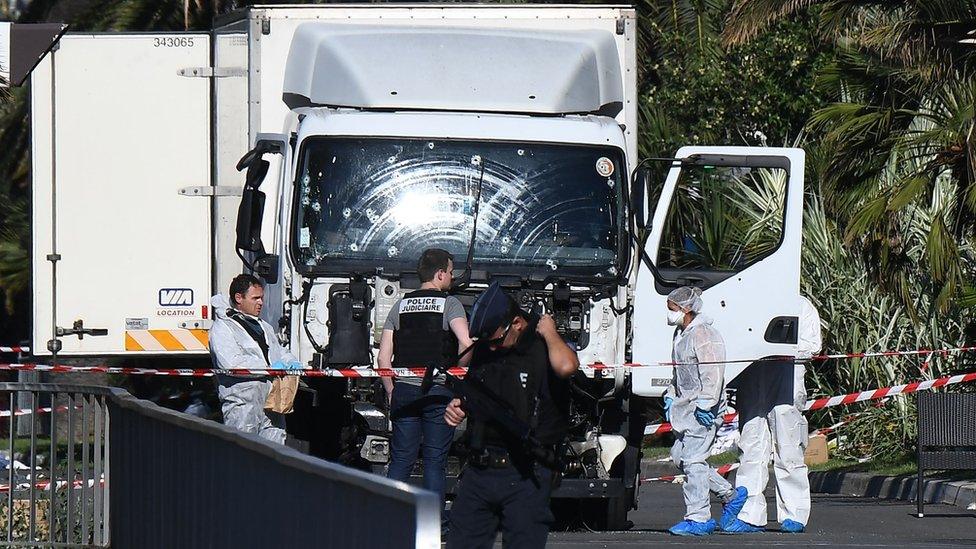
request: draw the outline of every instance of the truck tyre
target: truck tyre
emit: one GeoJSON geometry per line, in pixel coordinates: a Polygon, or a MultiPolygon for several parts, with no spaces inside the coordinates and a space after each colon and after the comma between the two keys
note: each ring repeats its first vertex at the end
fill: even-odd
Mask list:
{"type": "Polygon", "coordinates": [[[633,522],[628,520],[627,516],[632,507],[634,492],[633,488],[627,488],[622,496],[605,499],[601,502],[603,507],[601,519],[600,529],[610,531],[628,530],[633,526],[633,522]]]}

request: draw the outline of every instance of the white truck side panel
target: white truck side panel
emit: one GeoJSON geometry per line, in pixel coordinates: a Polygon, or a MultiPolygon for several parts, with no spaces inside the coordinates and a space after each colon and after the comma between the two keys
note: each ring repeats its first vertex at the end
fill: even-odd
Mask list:
{"type": "Polygon", "coordinates": [[[31,89],[33,150],[32,169],[34,324],[31,344],[35,354],[47,354],[46,345],[52,337],[52,306],[56,306],[56,327],[69,328],[80,319],[86,328],[107,328],[108,336],[62,337],[64,355],[107,355],[127,353],[206,352],[206,333],[189,329],[200,325],[210,293],[210,208],[208,199],[179,195],[179,188],[210,185],[210,84],[208,79],[178,76],[179,69],[210,66],[209,36],[197,34],[65,35],[58,49],[44,60],[34,74],[31,89]],[[54,281],[48,254],[60,254],[54,281]]]}
{"type": "MultiPolygon", "coordinates": [[[[244,174],[236,170],[236,163],[250,147],[248,140],[248,80],[245,72],[239,76],[229,76],[214,78],[214,130],[215,146],[214,173],[215,185],[226,188],[243,189],[244,174]]],[[[215,292],[226,292],[233,277],[242,272],[243,267],[235,249],[237,214],[241,199],[238,195],[220,195],[213,198],[214,263],[213,283],[215,292]]],[[[216,33],[214,37],[214,66],[219,70],[246,70],[248,59],[248,38],[245,32],[216,33]]]]}

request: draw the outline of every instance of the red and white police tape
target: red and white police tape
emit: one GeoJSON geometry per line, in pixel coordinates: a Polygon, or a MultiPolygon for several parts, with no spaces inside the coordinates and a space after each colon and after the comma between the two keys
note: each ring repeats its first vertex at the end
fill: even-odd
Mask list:
{"type": "MultiPolygon", "coordinates": [[[[976,381],[976,372],[960,374],[888,387],[817,399],[807,402],[804,411],[813,411],[831,407],[881,399],[901,394],[907,394],[920,391],[933,389],[950,385],[976,381]]],[[[645,435],[653,435],[665,433],[671,430],[670,423],[648,425],[645,429],[645,435]]],[[[738,414],[726,414],[725,423],[735,420],[738,414]]]]}
{"type": "MultiPolygon", "coordinates": [[[[74,489],[85,487],[90,488],[95,486],[95,479],[88,479],[88,481],[78,480],[71,482],[71,487],[74,489]]],[[[44,491],[48,491],[51,489],[52,481],[42,481],[34,484],[34,489],[44,491]]],[[[14,485],[13,490],[27,490],[31,488],[31,483],[21,483],[14,485]]],[[[61,480],[54,483],[54,490],[59,490],[68,486],[68,481],[61,480]]],[[[11,489],[9,484],[0,484],[0,493],[4,493],[10,491],[11,489]]],[[[100,479],[99,485],[104,486],[105,482],[104,479],[100,479]]]]}
{"type": "MultiPolygon", "coordinates": [[[[670,475],[648,478],[641,478],[640,483],[653,482],[674,482],[685,479],[687,475],[681,474],[677,475],[670,475]]],[[[717,469],[718,474],[724,476],[736,469],[739,468],[740,463],[730,463],[719,466],[717,469]]]]}
{"type": "MultiPolygon", "coordinates": [[[[7,418],[12,416],[18,417],[26,415],[51,413],[52,410],[61,411],[65,411],[69,408],[66,406],[60,406],[55,409],[51,407],[42,407],[31,410],[32,409],[17,409],[12,412],[9,410],[0,410],[0,418],[7,418]]],[[[82,409],[79,405],[76,409],[82,409]]]]}
{"type": "MultiPolygon", "coordinates": [[[[938,349],[921,349],[816,355],[803,359],[787,356],[778,356],[701,362],[696,364],[730,364],[793,360],[805,362],[817,360],[873,358],[908,356],[924,356],[928,358],[934,355],[947,356],[951,353],[976,351],[976,346],[961,346],[938,349]]],[[[352,369],[330,370],[329,377],[388,377],[400,375],[401,371],[410,370],[406,375],[423,375],[423,368],[394,368],[387,371],[369,368],[354,368],[352,369]],[[369,373],[370,370],[377,373],[369,373]]],[[[635,368],[651,366],[676,366],[685,364],[676,362],[659,362],[651,364],[631,363],[612,365],[597,363],[579,367],[584,373],[591,374],[597,371],[613,371],[617,369],[629,370],[635,368]]],[[[30,353],[31,348],[24,346],[0,346],[0,353],[30,353]]],[[[260,375],[267,375],[269,370],[249,370],[260,375]]],[[[464,368],[453,368],[463,372],[464,368]]],[[[275,371],[271,371],[273,376],[275,371]]]]}
{"type": "MultiPolygon", "coordinates": [[[[877,358],[907,356],[923,356],[930,357],[934,355],[947,356],[951,353],[976,351],[976,346],[961,346],[941,349],[923,349],[888,351],[815,355],[805,359],[788,356],[776,356],[746,359],[730,359],[722,361],[704,361],[696,364],[729,364],[792,360],[800,362],[841,359],[877,358]]],[[[671,366],[684,365],[686,363],[669,362],[660,362],[656,365],[667,365],[671,366]]],[[[623,366],[643,366],[637,364],[623,366]]]]}
{"type": "MultiPolygon", "coordinates": [[[[856,413],[844,416],[840,421],[828,427],[818,429],[809,434],[810,436],[819,435],[826,435],[831,433],[843,426],[854,421],[857,417],[862,416],[865,412],[856,413]]],[[[670,482],[672,483],[682,481],[686,478],[686,475],[680,474],[678,475],[668,475],[664,476],[640,479],[640,483],[651,482],[670,482]]],[[[738,468],[740,464],[738,462],[721,465],[716,471],[723,476],[738,468]]],[[[737,414],[728,414],[726,417],[726,423],[732,422],[737,414]]],[[[657,461],[670,461],[670,459],[663,459],[657,461]]]]}
{"type": "MultiPolygon", "coordinates": [[[[58,373],[91,373],[188,377],[211,377],[217,375],[246,376],[274,376],[297,375],[304,377],[331,377],[354,378],[398,377],[423,377],[426,368],[393,368],[387,369],[361,368],[315,370],[310,369],[294,370],[272,369],[163,369],[101,366],[85,366],[49,365],[25,363],[23,364],[0,364],[0,370],[49,372],[58,373]]],[[[468,369],[462,367],[452,367],[447,370],[454,375],[463,376],[468,369]]]]}
{"type": "Polygon", "coordinates": [[[0,353],[30,353],[30,347],[10,346],[12,347],[4,346],[0,346],[0,353]]]}

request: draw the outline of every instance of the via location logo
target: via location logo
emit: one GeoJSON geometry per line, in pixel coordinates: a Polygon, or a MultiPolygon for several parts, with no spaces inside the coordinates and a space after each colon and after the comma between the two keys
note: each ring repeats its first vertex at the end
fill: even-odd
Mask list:
{"type": "Polygon", "coordinates": [[[194,302],[193,290],[186,288],[164,288],[159,290],[158,302],[160,306],[167,307],[183,307],[192,306],[194,302]]]}

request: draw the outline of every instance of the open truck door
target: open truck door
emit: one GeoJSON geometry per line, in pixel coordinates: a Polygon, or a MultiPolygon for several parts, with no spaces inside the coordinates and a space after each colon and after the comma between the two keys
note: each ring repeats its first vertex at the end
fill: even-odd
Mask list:
{"type": "Polygon", "coordinates": [[[120,355],[130,353],[206,353],[211,284],[211,206],[204,190],[211,184],[210,79],[195,77],[194,69],[210,67],[210,42],[208,34],[159,34],[66,35],[32,72],[31,83],[32,180],[32,279],[33,311],[32,351],[42,356],[56,351],[69,355],[120,355]]]}
{"type": "MultiPolygon", "coordinates": [[[[658,363],[670,361],[674,327],[666,325],[667,293],[684,284],[703,288],[704,311],[725,339],[728,361],[740,361],[726,364],[726,384],[742,372],[755,358],[795,354],[798,316],[804,165],[804,151],[792,148],[712,147],[685,147],[679,150],[657,198],[645,245],[646,257],[641,261],[635,292],[633,362],[643,364],[632,372],[633,393],[644,396],[662,396],[671,379],[673,367],[658,363]]],[[[652,192],[650,206],[655,204],[652,192]]]]}

